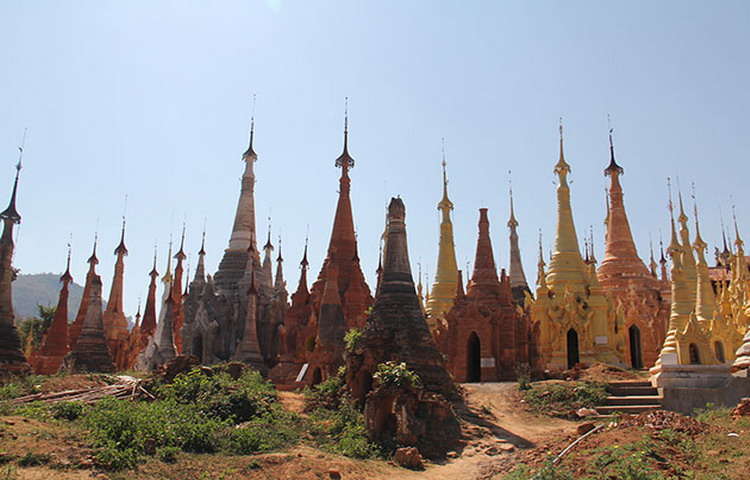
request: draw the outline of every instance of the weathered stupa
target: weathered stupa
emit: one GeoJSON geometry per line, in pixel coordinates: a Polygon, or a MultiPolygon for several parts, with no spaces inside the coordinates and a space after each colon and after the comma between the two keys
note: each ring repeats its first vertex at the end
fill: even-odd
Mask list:
{"type": "Polygon", "coordinates": [[[103,315],[103,323],[108,345],[117,369],[123,370],[129,367],[130,360],[127,353],[128,323],[124,313],[123,300],[124,274],[124,257],[128,255],[128,251],[125,245],[125,220],[123,217],[120,242],[114,251],[116,258],[113,278],[108,303],[103,315]]]}
{"type": "Polygon", "coordinates": [[[89,260],[91,267],[90,290],[87,298],[81,300],[87,302],[86,313],[80,333],[74,345],[64,359],[62,368],[71,373],[96,372],[102,372],[106,373],[116,371],[104,331],[102,305],[102,285],[101,278],[95,271],[95,266],[98,262],[95,252],[89,260]]]}
{"type": "Polygon", "coordinates": [[[437,339],[441,350],[447,357],[449,369],[457,381],[464,382],[495,381],[514,378],[517,366],[528,362],[528,347],[529,329],[526,316],[519,314],[514,304],[510,278],[502,270],[502,276],[498,278],[489,231],[489,221],[486,208],[481,208],[479,212],[478,235],[474,269],[466,294],[459,290],[454,306],[445,314],[445,328],[440,330],[437,339]]]}
{"type": "Polygon", "coordinates": [[[389,206],[385,236],[382,281],[371,312],[357,344],[346,356],[346,383],[354,399],[364,404],[366,422],[370,436],[377,440],[395,439],[398,444],[418,447],[426,456],[437,456],[448,449],[458,430],[453,410],[446,399],[456,396],[454,384],[445,366],[443,357],[437,348],[429,330],[417,298],[409,261],[405,223],[405,207],[401,198],[392,198],[389,206]],[[395,366],[402,363],[419,377],[419,385],[393,385],[384,380],[378,380],[377,372],[388,362],[395,366]]]}
{"type": "Polygon", "coordinates": [[[70,273],[70,265],[71,255],[69,249],[68,253],[66,270],[60,279],[62,284],[54,317],[43,337],[40,347],[35,353],[31,361],[33,369],[35,374],[50,375],[58,372],[65,356],[69,351],[68,318],[68,308],[69,286],[73,279],[70,273]]]}
{"type": "MultiPolygon", "coordinates": [[[[21,217],[16,208],[16,200],[18,183],[21,166],[20,156],[16,168],[16,175],[9,205],[0,215],[3,222],[3,231],[0,240],[0,374],[4,375],[11,374],[27,374],[31,369],[22,352],[20,340],[15,325],[14,313],[12,303],[12,282],[15,276],[15,271],[12,265],[12,261],[14,249],[13,234],[14,226],[20,223],[21,217]]],[[[20,147],[20,153],[22,154],[24,148],[20,147]]]]}
{"type": "Polygon", "coordinates": [[[343,337],[348,328],[361,328],[364,324],[367,310],[373,301],[360,264],[350,196],[351,180],[349,173],[355,162],[348,150],[348,115],[345,115],[343,153],[335,160],[335,166],[342,169],[339,181],[339,192],[332,230],[327,253],[318,277],[308,293],[306,275],[308,266],[306,250],[301,266],[302,271],[297,290],[292,296],[292,305],[285,314],[279,337],[283,344],[279,363],[270,373],[271,379],[278,385],[316,384],[335,374],[342,363],[343,337]]]}

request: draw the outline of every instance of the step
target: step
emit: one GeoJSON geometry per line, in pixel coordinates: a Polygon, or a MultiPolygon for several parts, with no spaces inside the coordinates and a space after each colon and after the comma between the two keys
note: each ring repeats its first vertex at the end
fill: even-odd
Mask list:
{"type": "Polygon", "coordinates": [[[658,395],[658,389],[650,386],[644,386],[640,387],[610,387],[606,390],[613,396],[653,396],[658,395]]]}
{"type": "Polygon", "coordinates": [[[614,381],[607,384],[611,387],[651,387],[652,385],[650,381],[614,381]]]}
{"type": "Polygon", "coordinates": [[[630,396],[608,396],[605,403],[606,406],[621,405],[661,405],[662,403],[663,397],[658,395],[634,395],[630,396]]]}
{"type": "Polygon", "coordinates": [[[599,406],[594,408],[600,415],[616,413],[617,412],[627,414],[635,414],[662,409],[661,405],[617,405],[613,406],[599,406]]]}

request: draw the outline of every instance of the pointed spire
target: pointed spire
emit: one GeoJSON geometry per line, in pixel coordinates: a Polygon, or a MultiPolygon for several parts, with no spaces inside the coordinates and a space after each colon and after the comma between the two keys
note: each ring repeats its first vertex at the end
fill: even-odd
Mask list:
{"type": "Polygon", "coordinates": [[[671,239],[668,249],[669,254],[672,256],[680,250],[680,245],[677,234],[676,229],[674,215],[674,209],[672,199],[671,182],[671,178],[667,176],[667,185],[668,189],[669,197],[668,207],[670,215],[671,239]]]}
{"type": "Polygon", "coordinates": [[[122,217],[121,238],[119,244],[114,251],[115,255],[121,255],[125,256],[128,255],[128,251],[125,245],[125,233],[126,221],[125,216],[122,217]]]}
{"type": "Polygon", "coordinates": [[[171,264],[172,256],[172,249],[173,241],[170,233],[170,238],[168,250],[166,271],[162,278],[162,282],[166,284],[171,283],[173,277],[172,276],[171,264]]]}
{"type": "Polygon", "coordinates": [[[177,253],[175,254],[174,258],[178,260],[178,266],[180,261],[186,259],[186,255],[184,251],[184,245],[186,229],[186,225],[184,221],[183,223],[181,236],[180,247],[177,253]]]}
{"type": "Polygon", "coordinates": [[[201,246],[199,252],[198,251],[199,256],[204,256],[206,255],[205,248],[206,228],[204,223],[204,229],[203,227],[202,235],[201,246]]]}
{"type": "Polygon", "coordinates": [[[272,251],[274,248],[271,242],[271,218],[269,215],[268,220],[268,224],[267,241],[263,248],[265,250],[263,251],[267,250],[272,251]]]}
{"type": "MultiPolygon", "coordinates": [[[[528,285],[523,268],[519,246],[517,228],[519,224],[515,216],[512,182],[510,177],[511,173],[509,170],[509,188],[510,210],[510,217],[507,225],[510,230],[510,264],[509,275],[511,288],[519,288],[528,289],[528,285]]],[[[515,294],[516,301],[520,301],[522,297],[520,293],[515,294]]]]}
{"type": "Polygon", "coordinates": [[[658,274],[657,273],[657,264],[654,255],[653,243],[650,233],[649,235],[649,247],[650,251],[649,268],[651,275],[656,278],[658,274]]]}
{"type": "Polygon", "coordinates": [[[309,239],[306,235],[303,257],[300,263],[301,268],[305,270],[309,267],[308,254],[308,241],[309,239]]]}
{"type": "Polygon", "coordinates": [[[694,218],[696,231],[695,235],[694,246],[699,252],[699,257],[702,257],[707,245],[701,236],[700,231],[699,219],[697,201],[695,194],[695,185],[693,182],[692,187],[692,197],[694,204],[694,218]]]}
{"type": "Polygon", "coordinates": [[[71,245],[69,242],[67,246],[68,247],[67,258],[66,269],[62,276],[61,275],[60,281],[64,283],[69,283],[73,281],[72,276],[70,272],[71,254],[71,245]]]}
{"type": "Polygon", "coordinates": [[[443,222],[450,222],[450,211],[454,209],[454,205],[449,198],[448,193],[447,165],[446,157],[445,140],[446,139],[442,138],[442,158],[441,162],[443,181],[443,195],[438,205],[438,210],[441,210],[443,214],[443,222]]]}
{"type": "Polygon", "coordinates": [[[735,232],[735,245],[737,248],[739,255],[744,243],[740,236],[736,215],[736,210],[735,205],[732,205],[732,214],[735,232]]]}
{"type": "Polygon", "coordinates": [[[559,162],[555,165],[554,172],[558,177],[562,185],[567,183],[567,175],[571,172],[570,165],[565,161],[564,154],[563,125],[561,116],[560,117],[559,132],[560,137],[559,140],[559,162]]]}
{"type": "MultiPolygon", "coordinates": [[[[278,292],[285,289],[285,283],[283,273],[283,259],[281,250],[282,246],[281,245],[282,243],[281,236],[279,236],[278,241],[279,249],[279,253],[276,260],[277,264],[274,287],[278,292]]],[[[283,294],[286,295],[286,293],[283,294]]]]}
{"type": "Polygon", "coordinates": [[[257,160],[257,155],[253,149],[254,133],[254,124],[255,110],[256,96],[257,95],[253,94],[252,109],[251,122],[249,138],[249,145],[247,150],[243,155],[243,159],[246,159],[254,161],[257,160]]]}
{"type": "MultiPolygon", "coordinates": [[[[474,266],[474,270],[471,279],[471,285],[482,285],[491,288],[499,287],[499,282],[491,243],[491,239],[489,229],[488,208],[479,208],[478,236],[474,266]]],[[[471,287],[468,292],[471,294],[471,287]]]]}
{"type": "Polygon", "coordinates": [[[16,165],[16,172],[10,200],[7,208],[2,212],[0,212],[0,219],[8,220],[15,224],[19,224],[21,220],[21,217],[17,210],[16,206],[17,190],[20,173],[22,166],[22,161],[26,135],[27,131],[24,130],[23,140],[19,148],[19,154],[18,161],[16,165]]]}
{"type": "Polygon", "coordinates": [[[514,203],[512,186],[512,182],[510,178],[511,172],[510,170],[508,171],[509,177],[509,191],[510,213],[510,217],[507,226],[512,229],[515,229],[519,224],[515,217],[514,208],[514,203]]]}
{"type": "Polygon", "coordinates": [[[158,275],[157,266],[157,250],[158,246],[155,242],[154,248],[153,263],[152,269],[149,273],[149,277],[150,276],[155,279],[158,275]]]}
{"type": "Polygon", "coordinates": [[[546,277],[545,268],[546,264],[544,260],[543,248],[542,237],[542,231],[543,230],[539,229],[538,236],[538,261],[537,265],[538,269],[537,276],[537,285],[540,287],[546,288],[546,277]]]}
{"type": "Polygon", "coordinates": [[[99,262],[98,258],[97,257],[96,252],[98,240],[98,232],[95,232],[92,255],[91,255],[87,261],[90,265],[90,271],[93,271],[95,267],[99,262]]]}
{"type": "Polygon", "coordinates": [[[615,158],[613,143],[613,136],[612,138],[613,129],[610,127],[609,134],[610,162],[610,163],[604,171],[604,176],[618,175],[622,175],[625,170],[616,163],[615,158]]]}
{"type": "Polygon", "coordinates": [[[344,141],[342,154],[336,159],[335,163],[336,167],[342,167],[342,177],[348,176],[348,170],[354,167],[354,159],[350,155],[348,151],[348,97],[345,97],[345,105],[344,128],[344,141]]]}

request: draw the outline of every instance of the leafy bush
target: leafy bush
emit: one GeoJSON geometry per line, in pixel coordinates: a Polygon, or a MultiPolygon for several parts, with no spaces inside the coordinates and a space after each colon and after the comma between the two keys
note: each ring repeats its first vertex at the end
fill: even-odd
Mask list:
{"type": "Polygon", "coordinates": [[[570,472],[558,465],[554,465],[550,462],[546,462],[538,472],[534,473],[531,470],[527,465],[523,464],[520,465],[510,473],[501,478],[504,480],[572,480],[574,478],[570,472]]]}
{"type": "Polygon", "coordinates": [[[116,444],[110,443],[96,451],[95,460],[97,465],[107,470],[116,471],[134,468],[138,464],[139,456],[135,449],[131,448],[119,448],[116,444]]]}
{"type": "Polygon", "coordinates": [[[229,431],[224,444],[224,450],[237,455],[244,455],[270,451],[278,449],[291,443],[298,437],[298,433],[294,427],[292,416],[276,414],[254,419],[229,431]]]}
{"type": "Polygon", "coordinates": [[[250,420],[251,418],[269,413],[272,405],[277,401],[276,392],[272,384],[263,379],[259,372],[252,370],[246,370],[239,379],[235,380],[226,372],[222,372],[208,375],[197,368],[188,372],[178,375],[171,384],[165,385],[158,388],[159,397],[177,402],[181,404],[195,404],[199,410],[209,416],[238,423],[250,420]]]}
{"type": "Polygon", "coordinates": [[[313,411],[319,408],[331,409],[334,410],[339,407],[342,396],[342,389],[344,385],[343,379],[339,376],[327,378],[327,380],[311,387],[306,387],[303,391],[306,411],[313,411]]]}
{"type": "Polygon", "coordinates": [[[542,414],[565,417],[573,415],[578,408],[592,408],[603,403],[608,396],[605,384],[594,382],[565,382],[563,383],[548,383],[534,385],[531,389],[524,391],[524,400],[535,411],[542,414]]]}
{"type": "Polygon", "coordinates": [[[362,330],[356,328],[352,328],[347,331],[344,337],[345,347],[346,351],[351,353],[355,351],[359,344],[362,338],[363,334],[362,330]]]}
{"type": "Polygon", "coordinates": [[[384,386],[395,386],[399,387],[406,386],[413,386],[417,387],[421,385],[421,381],[418,375],[407,368],[406,364],[402,362],[389,361],[378,365],[372,378],[384,386]]]}
{"type": "Polygon", "coordinates": [[[10,382],[8,381],[0,386],[0,400],[8,400],[33,393],[37,393],[39,390],[39,386],[44,382],[45,377],[38,375],[30,375],[22,377],[12,377],[10,382]]]}
{"type": "Polygon", "coordinates": [[[324,449],[350,457],[359,458],[372,458],[382,455],[379,447],[368,439],[363,416],[351,402],[348,398],[344,397],[336,410],[321,408],[314,411],[311,416],[311,426],[310,431],[317,439],[324,449]]]}
{"type": "Polygon", "coordinates": [[[61,402],[50,405],[50,408],[53,418],[71,421],[78,419],[84,411],[84,404],[77,402],[61,402]]]}
{"type": "Polygon", "coordinates": [[[140,455],[154,454],[159,447],[172,446],[187,451],[199,453],[216,451],[218,447],[216,432],[227,426],[227,422],[210,418],[193,405],[180,404],[172,400],[165,400],[148,403],[113,399],[104,399],[94,406],[85,418],[85,424],[90,430],[90,437],[94,446],[100,449],[97,459],[103,466],[115,469],[130,468],[140,455]]]}
{"type": "Polygon", "coordinates": [[[161,461],[165,463],[175,463],[177,460],[177,456],[181,450],[179,448],[172,446],[164,446],[157,448],[156,453],[156,457],[161,461]]]}

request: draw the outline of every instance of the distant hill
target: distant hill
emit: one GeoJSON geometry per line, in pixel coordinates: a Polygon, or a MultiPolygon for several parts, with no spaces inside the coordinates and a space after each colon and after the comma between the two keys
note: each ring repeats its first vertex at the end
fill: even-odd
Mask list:
{"type": "MultiPolygon", "coordinates": [[[[12,285],[12,297],[15,316],[20,319],[38,315],[37,305],[56,305],[58,300],[59,292],[61,285],[59,281],[61,274],[47,273],[40,274],[20,274],[12,285]]],[[[83,287],[76,283],[72,283],[69,288],[68,316],[70,322],[74,319],[82,297],[83,287]]]]}

